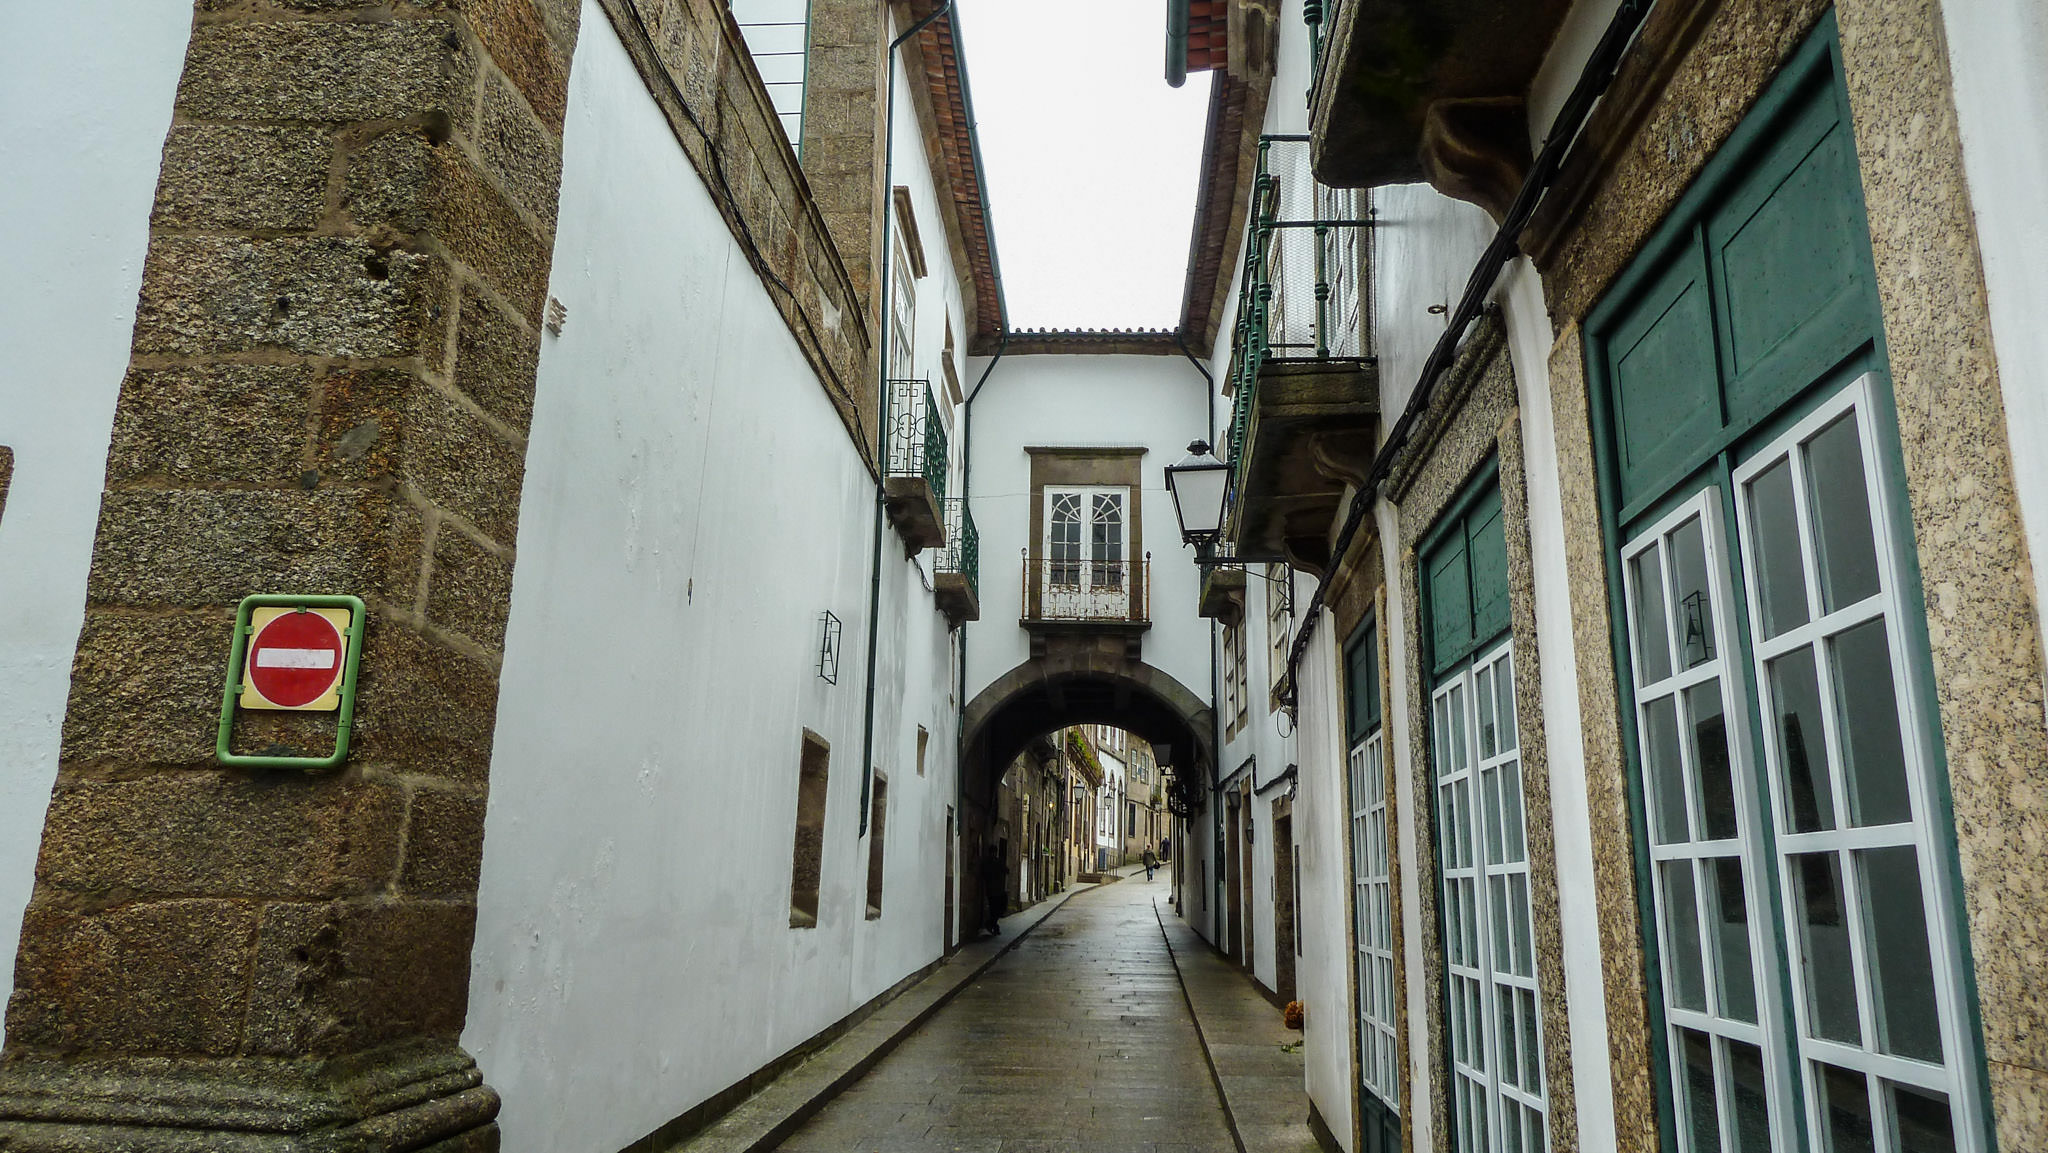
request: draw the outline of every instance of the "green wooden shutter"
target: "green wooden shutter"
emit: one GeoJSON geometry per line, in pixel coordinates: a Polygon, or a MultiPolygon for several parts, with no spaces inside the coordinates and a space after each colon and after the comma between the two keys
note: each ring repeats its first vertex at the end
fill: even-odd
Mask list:
{"type": "Polygon", "coordinates": [[[1369,616],[1356,632],[1346,651],[1346,675],[1347,733],[1351,743],[1361,739],[1381,723],[1381,693],[1376,620],[1369,616]]]}
{"type": "Polygon", "coordinates": [[[1509,631],[1511,624],[1508,575],[1501,500],[1497,474],[1490,469],[1450,506],[1452,510],[1434,530],[1421,560],[1426,598],[1424,613],[1432,676],[1439,676],[1472,656],[1479,648],[1509,631]]]}

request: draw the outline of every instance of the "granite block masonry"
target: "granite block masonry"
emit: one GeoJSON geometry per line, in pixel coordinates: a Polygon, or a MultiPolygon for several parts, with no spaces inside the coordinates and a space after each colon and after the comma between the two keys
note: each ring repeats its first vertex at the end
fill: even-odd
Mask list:
{"type": "MultiPolygon", "coordinates": [[[[330,0],[199,0],[158,186],[128,375],[121,389],[56,784],[23,933],[0,1074],[0,1149],[495,1149],[497,1100],[457,1041],[465,1010],[487,771],[543,301],[548,277],[576,6],[527,0],[365,3],[330,0]],[[235,603],[249,592],[361,594],[372,615],[361,679],[357,753],[340,773],[236,772],[213,764],[209,737],[235,603]]],[[[321,719],[284,716],[253,721],[241,739],[318,742],[321,719]]]]}

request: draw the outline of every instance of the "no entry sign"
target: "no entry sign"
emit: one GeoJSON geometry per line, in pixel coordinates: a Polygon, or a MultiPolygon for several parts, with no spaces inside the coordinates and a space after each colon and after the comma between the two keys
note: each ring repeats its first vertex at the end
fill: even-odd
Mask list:
{"type": "Polygon", "coordinates": [[[346,662],[350,613],[344,609],[298,608],[262,608],[254,610],[243,678],[242,708],[332,712],[339,707],[341,681],[346,662]]]}
{"type": "Polygon", "coordinates": [[[339,767],[347,757],[356,693],[356,674],[364,642],[366,607],[361,599],[350,595],[255,594],[244,598],[237,609],[216,742],[216,757],[222,764],[254,768],[322,769],[339,767]],[[235,716],[242,709],[337,713],[331,753],[309,753],[293,746],[302,735],[297,728],[266,726],[264,738],[272,743],[258,751],[235,752],[235,716]]]}

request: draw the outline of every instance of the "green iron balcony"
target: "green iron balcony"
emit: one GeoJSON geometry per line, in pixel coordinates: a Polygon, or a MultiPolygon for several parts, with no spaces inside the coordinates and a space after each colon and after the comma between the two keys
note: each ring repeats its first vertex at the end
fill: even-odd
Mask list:
{"type": "Polygon", "coordinates": [[[945,499],[946,541],[937,555],[934,586],[935,599],[953,626],[979,619],[978,592],[978,532],[964,498],[955,497],[945,499]]]}
{"type": "Polygon", "coordinates": [[[948,469],[948,440],[927,380],[889,380],[888,423],[885,429],[885,498],[890,519],[912,552],[943,546],[947,541],[942,513],[948,469]]]}
{"type": "Polygon", "coordinates": [[[1285,557],[1320,572],[1330,526],[1345,490],[1369,465],[1379,409],[1378,379],[1365,286],[1369,283],[1371,221],[1346,214],[1349,197],[1318,185],[1309,172],[1306,137],[1269,135],[1260,141],[1228,387],[1234,408],[1226,444],[1232,475],[1224,535],[1241,557],[1285,557]]]}

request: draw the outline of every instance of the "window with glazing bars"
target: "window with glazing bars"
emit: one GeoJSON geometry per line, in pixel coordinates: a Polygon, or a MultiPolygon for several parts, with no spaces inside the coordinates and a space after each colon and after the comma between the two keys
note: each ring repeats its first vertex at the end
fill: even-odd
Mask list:
{"type": "Polygon", "coordinates": [[[1533,936],[1529,861],[1516,718],[1504,532],[1497,481],[1488,475],[1468,493],[1436,532],[1423,558],[1425,632],[1434,678],[1429,704],[1430,748],[1440,881],[1440,917],[1445,975],[1444,1008],[1451,1073],[1451,1147],[1458,1153],[1540,1153],[1547,1148],[1545,1072],[1533,936]]]}
{"type": "Polygon", "coordinates": [[[1395,966],[1392,926],[1391,858],[1388,826],[1385,751],[1382,719],[1379,637],[1376,619],[1368,618],[1347,648],[1345,661],[1349,749],[1347,775],[1351,829],[1359,1079],[1365,1093],[1367,1148],[1398,1148],[1402,1074],[1398,1054],[1395,966]]]}
{"type": "Polygon", "coordinates": [[[1913,1153],[1991,1148],[1982,1095],[1982,1046],[1972,1022],[1953,853],[1908,518],[1896,504],[1898,453],[1860,172],[1832,17],[1827,14],[1587,323],[1588,365],[1617,559],[1632,734],[1641,788],[1649,955],[1655,958],[1672,1145],[1686,1153],[1913,1153]]]}
{"type": "Polygon", "coordinates": [[[766,87],[777,117],[793,147],[800,152],[806,92],[809,0],[728,0],[728,4],[766,87]]]}

